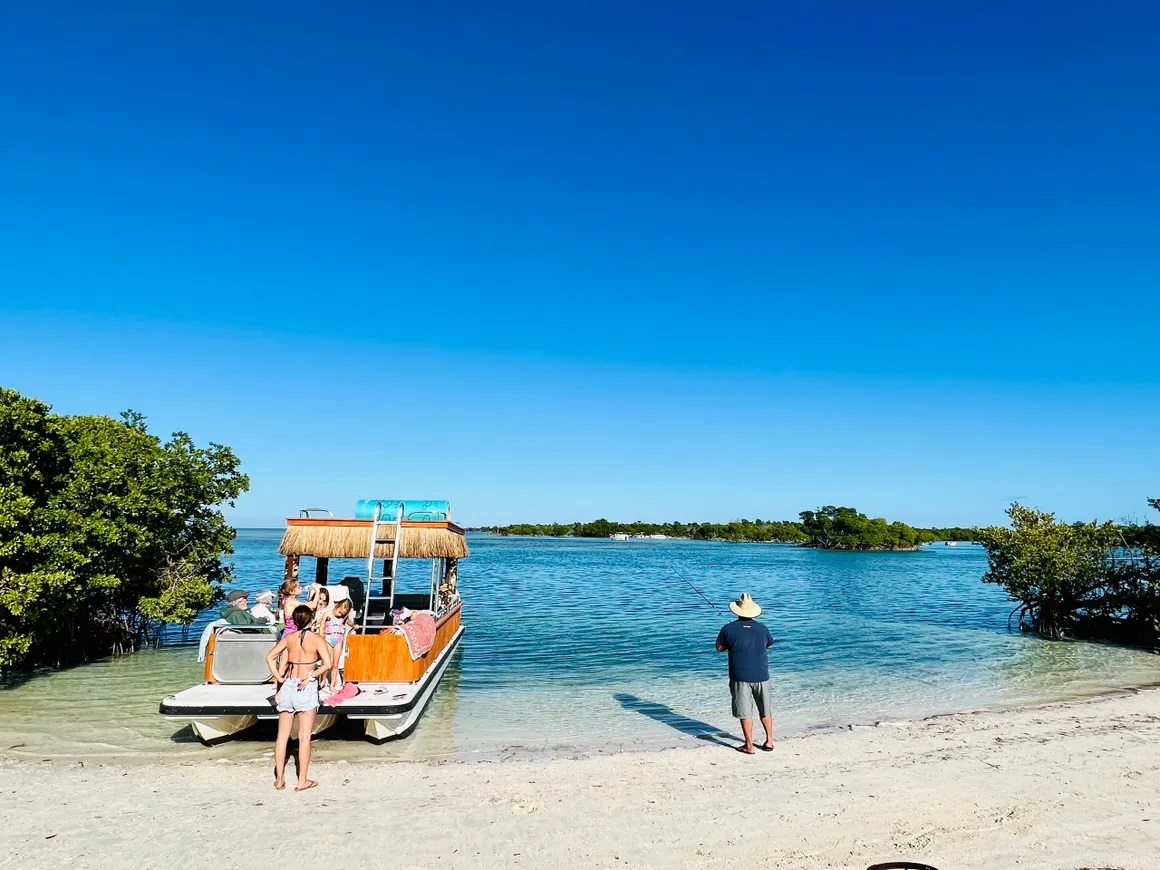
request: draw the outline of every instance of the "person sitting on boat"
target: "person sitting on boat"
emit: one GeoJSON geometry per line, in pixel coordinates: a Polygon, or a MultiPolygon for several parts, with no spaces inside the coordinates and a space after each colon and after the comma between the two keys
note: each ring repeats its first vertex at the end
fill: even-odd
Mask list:
{"type": "Polygon", "coordinates": [[[241,590],[233,590],[227,597],[227,603],[220,613],[220,618],[224,620],[231,625],[248,625],[263,624],[257,619],[248,611],[248,593],[241,590]]]}
{"type": "Polygon", "coordinates": [[[274,602],[274,593],[268,589],[260,591],[256,597],[257,603],[250,609],[250,613],[258,620],[267,624],[273,625],[277,620],[276,614],[270,609],[270,605],[274,602]]]}
{"type": "Polygon", "coordinates": [[[767,650],[773,645],[773,639],[765,624],[755,621],[762,611],[747,592],[729,605],[729,609],[739,618],[721,628],[714,647],[719,652],[728,652],[728,666],[733,716],[740,720],[745,742],[738,750],[750,755],[755,754],[753,737],[754,717],[760,717],[767,739],[760,749],[772,752],[774,745],[771,700],[771,689],[767,650]]]}
{"type": "Polygon", "coordinates": [[[287,579],[281,586],[278,593],[278,614],[284,626],[283,637],[297,631],[292,616],[293,612],[300,603],[297,596],[301,594],[301,586],[297,579],[287,579]]]}
{"type": "Polygon", "coordinates": [[[298,719],[299,754],[297,767],[299,791],[316,787],[318,782],[308,779],[312,732],[319,704],[318,679],[332,669],[332,657],[329,645],[317,634],[308,630],[314,614],[308,606],[301,604],[293,610],[291,618],[296,630],[293,634],[283,636],[265,658],[270,672],[279,686],[274,698],[279,717],[275,751],[275,788],[281,790],[286,786],[284,778],[288,744],[296,715],[298,719]]]}

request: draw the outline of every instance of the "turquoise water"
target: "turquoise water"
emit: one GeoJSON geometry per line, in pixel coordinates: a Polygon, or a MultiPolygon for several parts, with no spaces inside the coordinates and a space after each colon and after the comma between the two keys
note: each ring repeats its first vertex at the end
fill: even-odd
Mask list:
{"type": "MultiPolygon", "coordinates": [[[[722,608],[743,590],[755,596],[777,641],[771,655],[780,736],[826,727],[1067,698],[1160,680],[1160,658],[1148,653],[1097,644],[1051,643],[1006,631],[1009,604],[1000,589],[980,583],[986,556],[979,546],[934,546],[908,553],[826,553],[783,545],[513,538],[471,535],[471,557],[461,564],[460,585],[466,603],[464,643],[420,728],[406,741],[375,748],[339,734],[317,742],[323,758],[501,757],[526,752],[584,752],[682,744],[706,733],[737,730],[728,708],[724,657],[712,649],[722,619],[681,578],[687,578],[722,608]]],[[[0,692],[0,751],[11,755],[257,757],[269,752],[268,735],[260,726],[247,740],[207,749],[155,713],[161,696],[201,680],[193,649],[173,647],[39,677],[0,692]]],[[[237,544],[237,584],[247,589],[276,588],[281,578],[280,531],[242,531],[237,544]]],[[[424,589],[429,576],[426,562],[408,564],[400,588],[424,589]]],[[[331,562],[331,579],[361,571],[359,562],[331,562]]],[[[314,566],[303,559],[303,578],[309,579],[314,566]]]]}

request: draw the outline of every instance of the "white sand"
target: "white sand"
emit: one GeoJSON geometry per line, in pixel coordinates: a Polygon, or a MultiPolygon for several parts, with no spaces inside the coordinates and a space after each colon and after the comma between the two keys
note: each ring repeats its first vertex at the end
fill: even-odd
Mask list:
{"type": "Polygon", "coordinates": [[[942,870],[1033,868],[1160,868],[1160,691],[1151,691],[1027,710],[967,714],[786,740],[772,753],[749,757],[714,745],[644,754],[479,763],[324,764],[311,769],[322,787],[303,794],[275,791],[265,763],[205,762],[125,768],[68,762],[7,762],[0,765],[0,864],[11,866],[192,867],[373,867],[715,867],[852,868],[893,859],[924,861],[942,870]]]}

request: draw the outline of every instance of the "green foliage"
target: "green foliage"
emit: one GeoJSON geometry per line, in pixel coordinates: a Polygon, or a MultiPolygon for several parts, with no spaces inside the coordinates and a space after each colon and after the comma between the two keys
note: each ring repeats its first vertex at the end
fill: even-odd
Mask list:
{"type": "Polygon", "coordinates": [[[567,524],[516,524],[500,527],[487,527],[481,530],[503,535],[524,535],[562,537],[606,538],[613,534],[646,535],[665,535],[672,538],[685,538],[703,540],[800,542],[804,537],[797,524],[790,522],[772,522],[742,519],[725,524],[703,523],[649,523],[643,522],[619,523],[602,518],[588,523],[578,522],[567,524]]]}
{"type": "Polygon", "coordinates": [[[1011,614],[1019,613],[1019,627],[1056,639],[1076,635],[1108,638],[1150,645],[1155,643],[1160,612],[1160,566],[1149,526],[1118,527],[1114,522],[1060,524],[1053,515],[1016,504],[1007,511],[1012,527],[993,527],[980,530],[980,541],[988,551],[989,569],[983,581],[1000,584],[1019,605],[1011,614]]]}
{"type": "Polygon", "coordinates": [[[935,540],[944,541],[973,542],[977,540],[978,534],[978,530],[973,527],[950,527],[946,528],[934,528],[924,531],[928,531],[935,535],[935,540]]]}
{"type": "MultiPolygon", "coordinates": [[[[1125,526],[1123,530],[1126,546],[1140,550],[1144,555],[1160,553],[1160,526],[1149,522],[1144,524],[1133,523],[1125,526]]],[[[1148,499],[1149,506],[1160,512],[1160,499],[1148,499]]]]}
{"type": "Polygon", "coordinates": [[[815,511],[803,511],[800,515],[808,546],[826,549],[857,550],[890,550],[909,549],[940,539],[933,530],[919,530],[897,521],[889,524],[882,518],[871,519],[853,508],[846,507],[824,506],[815,511]]]}
{"type": "Polygon", "coordinates": [[[128,411],[120,421],[104,416],[56,416],[46,404],[0,387],[0,670],[24,663],[66,663],[136,646],[147,634],[150,622],[189,623],[197,612],[212,602],[228,571],[221,558],[231,552],[234,534],[217,507],[231,502],[248,488],[248,478],[238,470],[238,458],[225,446],[214,444],[199,449],[185,433],[175,433],[167,443],[148,433],[142,416],[128,411]]]}
{"type": "Polygon", "coordinates": [[[727,523],[647,523],[643,522],[619,523],[602,518],[589,523],[551,524],[517,524],[500,527],[487,527],[482,530],[503,535],[521,535],[604,538],[613,534],[652,535],[662,534],[672,538],[742,542],[771,542],[798,543],[810,546],[830,546],[837,549],[908,549],[934,540],[974,540],[976,530],[963,528],[943,529],[916,529],[898,522],[887,525],[885,520],[867,520],[865,516],[849,508],[823,508],[816,512],[803,512],[803,522],[740,519],[727,523]],[[815,523],[829,522],[827,511],[839,515],[839,531],[830,530],[823,536],[826,543],[814,537],[804,521],[807,516],[815,523]]]}

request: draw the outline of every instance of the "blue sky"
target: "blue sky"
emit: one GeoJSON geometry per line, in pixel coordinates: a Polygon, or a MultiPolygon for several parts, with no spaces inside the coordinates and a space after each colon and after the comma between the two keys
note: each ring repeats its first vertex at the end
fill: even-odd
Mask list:
{"type": "Polygon", "coordinates": [[[182,430],[235,447],[254,483],[233,517],[241,525],[272,525],[305,504],[345,509],[361,496],[448,497],[465,524],[526,520],[783,518],[829,502],[922,524],[995,522],[1013,497],[1073,517],[1143,515],[1145,496],[1160,494],[1160,367],[1153,348],[1160,324],[1160,54],[1160,7],[1150,3],[786,4],[598,3],[550,11],[526,4],[280,5],[275,12],[212,4],[46,4],[4,12],[0,64],[6,88],[0,144],[0,383],[49,400],[62,412],[143,411],[158,431],[182,430]]]}

